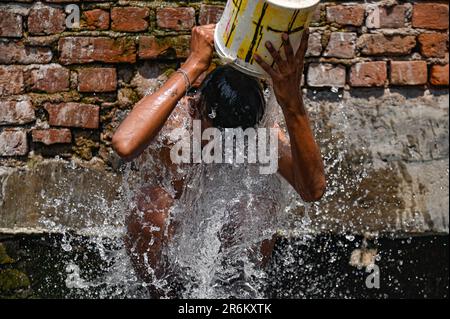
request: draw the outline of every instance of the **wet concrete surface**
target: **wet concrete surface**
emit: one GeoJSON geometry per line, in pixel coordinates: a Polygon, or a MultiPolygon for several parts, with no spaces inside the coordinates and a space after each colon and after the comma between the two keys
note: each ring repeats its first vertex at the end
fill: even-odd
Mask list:
{"type": "MultiPolygon", "coordinates": [[[[320,234],[291,239],[280,239],[277,243],[270,266],[266,295],[270,298],[448,298],[449,294],[449,235],[434,235],[405,238],[393,238],[385,237],[368,240],[353,235],[341,236],[320,234]]],[[[75,236],[70,238],[70,250],[67,246],[67,239],[60,235],[0,236],[0,277],[5,282],[0,282],[0,298],[141,298],[146,295],[142,289],[135,289],[132,293],[116,282],[106,284],[101,278],[107,273],[116,272],[117,253],[121,248],[120,242],[109,240],[94,240],[75,236]],[[97,283],[83,288],[67,287],[68,265],[78,264],[80,277],[86,282],[97,283]],[[15,276],[9,276],[13,269],[15,276]]],[[[118,272],[117,277],[124,275],[118,272]]]]}
{"type": "Polygon", "coordinates": [[[386,237],[365,241],[360,237],[346,236],[321,235],[313,237],[308,241],[284,239],[278,242],[273,260],[268,296],[272,298],[401,298],[448,298],[449,292],[449,274],[448,270],[449,260],[449,236],[424,236],[398,239],[386,237]],[[350,264],[350,258],[362,252],[376,252],[373,263],[378,267],[379,288],[375,287],[375,269],[367,268],[367,257],[359,261],[359,267],[350,264]],[[282,263],[289,255],[295,267],[283,267],[282,263]]]}

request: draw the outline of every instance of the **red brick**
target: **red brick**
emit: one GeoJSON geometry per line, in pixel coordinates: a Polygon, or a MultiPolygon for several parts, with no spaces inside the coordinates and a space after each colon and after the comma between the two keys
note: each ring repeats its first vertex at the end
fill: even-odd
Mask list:
{"type": "Polygon", "coordinates": [[[0,9],[0,37],[21,37],[23,32],[22,24],[23,24],[21,15],[8,11],[4,9],[0,9]]]}
{"type": "Polygon", "coordinates": [[[344,87],[346,82],[346,70],[344,66],[340,65],[336,65],[324,63],[311,63],[308,68],[307,81],[308,85],[312,87],[344,87]]]}
{"type": "Polygon", "coordinates": [[[195,24],[195,10],[190,7],[177,7],[175,8],[167,7],[165,8],[161,8],[157,10],[157,25],[161,28],[174,30],[178,31],[185,30],[189,30],[193,28],[195,24]]]}
{"type": "Polygon", "coordinates": [[[42,47],[35,47],[25,46],[21,43],[9,42],[0,42],[0,63],[7,64],[12,64],[16,63],[23,64],[34,64],[49,63],[53,56],[50,48],[42,47]]]}
{"type": "Polygon", "coordinates": [[[223,6],[211,5],[202,4],[200,8],[199,20],[199,24],[202,25],[213,24],[218,23],[222,15],[224,8],[223,6]]]}
{"type": "Polygon", "coordinates": [[[92,62],[121,63],[134,63],[136,60],[136,50],[134,40],[125,38],[121,38],[113,39],[105,37],[65,37],[67,38],[60,38],[58,47],[60,54],[60,61],[64,64],[82,64],[92,62]]]}
{"type": "Polygon", "coordinates": [[[83,12],[84,27],[90,30],[105,30],[109,29],[110,19],[110,17],[109,12],[101,9],[92,9],[94,10],[90,10],[83,12]]]}
{"type": "Polygon", "coordinates": [[[311,23],[312,25],[316,25],[320,24],[322,16],[322,10],[324,6],[323,4],[319,4],[314,12],[312,17],[311,19],[311,23]]]}
{"type": "Polygon", "coordinates": [[[58,129],[52,128],[50,129],[33,129],[32,134],[32,138],[33,142],[44,143],[42,144],[49,145],[56,144],[71,143],[72,137],[70,129],[58,129]]]}
{"type": "Polygon", "coordinates": [[[350,72],[350,85],[354,87],[375,87],[384,86],[387,79],[387,69],[386,62],[380,61],[376,61],[374,62],[364,62],[358,63],[352,66],[350,72]]]}
{"type": "Polygon", "coordinates": [[[99,127],[99,107],[95,105],[70,102],[68,103],[53,104],[49,103],[45,104],[44,107],[47,111],[49,115],[49,119],[48,121],[50,125],[55,126],[78,127],[91,129],[95,129],[99,127]]]}
{"type": "Polygon", "coordinates": [[[49,93],[53,93],[65,91],[69,90],[69,83],[70,71],[62,66],[55,64],[45,65],[35,68],[31,70],[29,79],[30,81],[31,89],[35,91],[43,91],[49,93]]]}
{"type": "Polygon", "coordinates": [[[401,28],[405,27],[406,11],[406,7],[403,5],[396,5],[387,7],[381,6],[371,6],[368,10],[368,15],[366,21],[366,26],[369,28],[401,28]]]}
{"type": "Polygon", "coordinates": [[[161,38],[153,36],[141,36],[139,42],[139,57],[142,59],[155,59],[159,57],[167,55],[170,51],[175,52],[176,57],[180,58],[184,58],[189,55],[190,47],[190,36],[164,37],[161,38]]]}
{"type": "Polygon", "coordinates": [[[307,57],[316,56],[320,56],[322,52],[322,37],[320,33],[318,33],[314,32],[309,35],[308,43],[308,47],[305,56],[307,57]]]}
{"type": "Polygon", "coordinates": [[[116,90],[117,86],[117,76],[115,68],[86,68],[78,70],[78,83],[79,81],[78,91],[83,92],[112,92],[116,90]]]}
{"type": "Polygon", "coordinates": [[[391,73],[390,78],[391,84],[396,85],[422,85],[427,83],[427,63],[424,61],[391,61],[391,73]]]}
{"type": "Polygon", "coordinates": [[[418,42],[419,40],[421,54],[426,57],[437,57],[441,58],[445,57],[446,53],[448,52],[448,38],[447,34],[441,33],[423,33],[418,36],[418,42]]]}
{"type": "Polygon", "coordinates": [[[15,66],[0,66],[0,96],[19,94],[23,92],[24,88],[24,82],[23,69],[19,67],[15,66]]]}
{"type": "Polygon", "coordinates": [[[447,65],[433,65],[431,69],[431,75],[430,80],[431,84],[441,86],[445,85],[446,86],[450,85],[449,84],[449,64],[445,64],[447,65]]]}
{"type": "Polygon", "coordinates": [[[19,124],[24,124],[32,122],[35,120],[35,115],[33,107],[29,100],[12,101],[4,100],[0,100],[0,125],[19,124]]]}
{"type": "MultiPolygon", "coordinates": [[[[72,0],[74,1],[70,0],[45,0],[45,2],[50,3],[77,3],[82,1],[84,0],[72,0]]],[[[30,1],[31,0],[26,0],[24,1],[32,2],[32,0],[30,1]]],[[[106,1],[104,0],[99,0],[99,2],[102,1],[106,1]]]]}
{"type": "Polygon", "coordinates": [[[415,36],[409,35],[395,35],[373,34],[363,34],[358,40],[358,46],[361,50],[364,55],[405,55],[410,54],[412,50],[416,45],[416,41],[415,36]]]}
{"type": "Polygon", "coordinates": [[[345,58],[353,58],[355,55],[356,43],[357,35],[356,33],[342,32],[332,32],[330,37],[324,56],[330,57],[345,58]]]}
{"type": "Polygon", "coordinates": [[[104,38],[95,38],[94,43],[93,41],[94,47],[93,58],[97,61],[101,61],[109,63],[126,62],[136,62],[136,49],[135,45],[134,40],[125,38],[114,39],[104,38]]]}
{"type": "Polygon", "coordinates": [[[28,31],[32,34],[54,34],[62,32],[65,30],[65,21],[66,17],[64,11],[61,9],[48,6],[36,6],[31,8],[28,18],[28,31]]]}
{"type": "Polygon", "coordinates": [[[448,4],[438,3],[419,3],[414,5],[413,9],[412,22],[413,27],[420,28],[434,29],[443,30],[448,29],[449,23],[449,11],[448,4]]]}
{"type": "Polygon", "coordinates": [[[4,129],[0,134],[0,156],[25,156],[28,152],[27,135],[25,130],[19,129],[4,129]]]}
{"type": "Polygon", "coordinates": [[[112,30],[118,31],[133,32],[145,31],[149,25],[148,20],[149,12],[149,8],[129,7],[117,7],[112,9],[111,14],[112,26],[112,30]]]}
{"type": "Polygon", "coordinates": [[[326,8],[328,22],[333,22],[342,25],[362,26],[364,20],[365,10],[363,5],[338,5],[336,6],[330,6],[326,8]]]}

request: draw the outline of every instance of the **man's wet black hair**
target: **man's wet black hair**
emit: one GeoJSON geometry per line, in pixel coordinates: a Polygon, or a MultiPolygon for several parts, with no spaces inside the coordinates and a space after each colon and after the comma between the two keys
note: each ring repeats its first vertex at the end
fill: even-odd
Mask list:
{"type": "Polygon", "coordinates": [[[217,67],[214,71],[209,74],[200,88],[200,107],[202,116],[211,120],[214,127],[221,128],[234,128],[241,127],[244,129],[251,127],[255,127],[263,117],[266,105],[261,84],[258,80],[237,70],[229,65],[217,67]]]}

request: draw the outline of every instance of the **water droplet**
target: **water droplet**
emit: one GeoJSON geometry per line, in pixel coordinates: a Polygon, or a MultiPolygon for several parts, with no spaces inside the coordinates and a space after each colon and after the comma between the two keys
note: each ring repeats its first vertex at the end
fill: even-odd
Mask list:
{"type": "Polygon", "coordinates": [[[352,241],[356,238],[355,237],[354,235],[347,235],[345,236],[347,240],[352,241]]]}
{"type": "Polygon", "coordinates": [[[72,250],[72,246],[70,244],[66,243],[67,244],[62,244],[61,247],[64,251],[68,252],[72,250]]]}
{"type": "Polygon", "coordinates": [[[217,115],[216,112],[215,108],[212,108],[211,111],[210,115],[209,113],[208,116],[211,120],[212,119],[216,118],[217,115]]]}

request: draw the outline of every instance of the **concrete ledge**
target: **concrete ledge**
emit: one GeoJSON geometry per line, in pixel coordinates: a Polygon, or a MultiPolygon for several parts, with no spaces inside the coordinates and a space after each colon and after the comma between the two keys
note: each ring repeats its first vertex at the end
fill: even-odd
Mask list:
{"type": "Polygon", "coordinates": [[[55,232],[66,230],[85,234],[96,233],[100,229],[113,231],[116,226],[121,224],[123,220],[116,221],[120,184],[121,178],[117,175],[100,169],[81,167],[60,160],[45,160],[32,167],[16,168],[0,168],[0,175],[1,190],[0,195],[0,233],[32,233],[55,232]]]}

